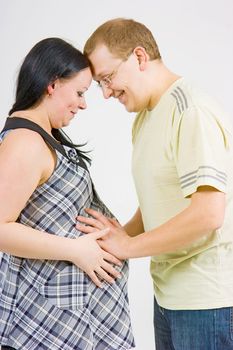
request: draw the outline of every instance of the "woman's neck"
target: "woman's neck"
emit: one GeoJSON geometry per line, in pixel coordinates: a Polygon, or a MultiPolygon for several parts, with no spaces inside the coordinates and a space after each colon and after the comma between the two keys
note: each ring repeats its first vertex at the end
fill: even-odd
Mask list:
{"type": "Polygon", "coordinates": [[[24,118],[29,120],[37,124],[42,128],[48,133],[51,134],[51,130],[52,130],[50,122],[48,116],[46,119],[45,116],[46,115],[41,109],[35,108],[34,109],[30,109],[19,111],[14,112],[10,117],[15,117],[24,118]]]}

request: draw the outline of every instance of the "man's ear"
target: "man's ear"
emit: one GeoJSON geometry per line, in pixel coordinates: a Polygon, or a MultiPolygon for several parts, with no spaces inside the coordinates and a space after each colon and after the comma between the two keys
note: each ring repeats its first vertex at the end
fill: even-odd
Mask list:
{"type": "Polygon", "coordinates": [[[139,46],[137,47],[133,50],[133,54],[137,57],[138,63],[139,61],[140,70],[144,70],[146,67],[147,62],[150,60],[149,56],[146,51],[144,47],[139,46]]]}

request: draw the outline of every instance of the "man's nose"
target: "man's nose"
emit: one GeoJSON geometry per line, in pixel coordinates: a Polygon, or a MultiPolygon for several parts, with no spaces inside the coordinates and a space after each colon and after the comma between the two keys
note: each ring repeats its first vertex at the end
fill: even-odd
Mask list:
{"type": "Polygon", "coordinates": [[[109,87],[105,86],[102,86],[102,90],[104,98],[106,99],[110,98],[113,94],[113,90],[109,87]]]}

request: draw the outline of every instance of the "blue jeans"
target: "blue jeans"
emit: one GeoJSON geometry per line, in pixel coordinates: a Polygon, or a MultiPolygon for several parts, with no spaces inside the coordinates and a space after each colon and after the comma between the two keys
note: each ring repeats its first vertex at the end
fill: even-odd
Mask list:
{"type": "Polygon", "coordinates": [[[155,300],[154,303],[154,325],[156,350],[233,350],[233,308],[231,307],[217,309],[203,310],[170,310],[160,307],[155,300]]]}

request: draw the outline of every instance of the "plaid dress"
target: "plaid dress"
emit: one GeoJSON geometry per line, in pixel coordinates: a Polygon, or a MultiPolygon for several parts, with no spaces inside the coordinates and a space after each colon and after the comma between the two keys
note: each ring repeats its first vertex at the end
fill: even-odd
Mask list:
{"type": "MultiPolygon", "coordinates": [[[[2,254],[0,270],[0,344],[11,346],[18,350],[111,350],[130,349],[134,347],[134,341],[131,328],[127,293],[128,261],[124,262],[123,266],[116,268],[121,272],[122,278],[117,280],[111,285],[104,282],[102,288],[98,288],[83,271],[70,262],[19,258],[8,254],[2,254]]],[[[19,217],[18,222],[30,227],[56,235],[75,239],[82,234],[75,227],[76,223],[75,219],[77,215],[85,215],[84,208],[89,207],[98,210],[111,217],[113,216],[96,194],[88,171],[82,159],[78,157],[75,149],[61,145],[36,124],[25,119],[15,118],[8,118],[5,126],[0,136],[0,143],[8,130],[18,128],[28,128],[38,132],[51,147],[56,151],[57,159],[56,167],[52,175],[47,182],[37,188],[29,199],[19,217]]]]}

